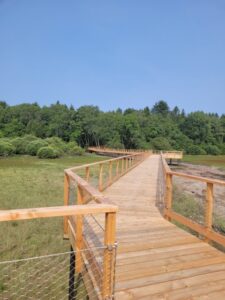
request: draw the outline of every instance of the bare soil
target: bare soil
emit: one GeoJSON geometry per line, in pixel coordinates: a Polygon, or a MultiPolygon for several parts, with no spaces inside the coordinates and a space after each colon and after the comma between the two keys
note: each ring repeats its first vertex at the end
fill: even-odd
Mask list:
{"type": "MultiPolygon", "coordinates": [[[[225,172],[215,167],[212,167],[187,163],[181,163],[178,165],[170,165],[171,169],[175,171],[198,176],[210,178],[217,179],[225,181],[225,172]]],[[[206,184],[202,182],[175,176],[174,177],[173,181],[179,191],[183,193],[186,193],[193,196],[196,200],[200,202],[204,205],[205,201],[206,188],[206,184]]],[[[225,186],[218,185],[214,185],[214,205],[213,209],[217,216],[225,217],[225,186]]]]}

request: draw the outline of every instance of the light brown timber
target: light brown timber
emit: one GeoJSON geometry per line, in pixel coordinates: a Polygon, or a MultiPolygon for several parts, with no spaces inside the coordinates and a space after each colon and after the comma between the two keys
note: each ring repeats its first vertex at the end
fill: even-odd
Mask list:
{"type": "MultiPolygon", "coordinates": [[[[115,299],[121,300],[148,299],[192,299],[192,292],[195,297],[202,297],[208,293],[217,293],[218,299],[221,292],[221,299],[225,292],[225,254],[216,249],[198,238],[190,234],[164,219],[156,206],[156,197],[157,175],[160,159],[160,155],[151,155],[136,167],[110,186],[104,192],[105,197],[109,198],[113,204],[118,206],[116,234],[118,245],[118,250],[116,266],[116,274],[115,299]]],[[[225,242],[225,238],[219,234],[210,230],[210,218],[206,218],[209,229],[175,213],[170,209],[172,199],[168,198],[166,214],[169,218],[176,219],[184,224],[186,221],[188,226],[208,237],[221,242],[225,242]]],[[[171,180],[167,179],[169,193],[171,198],[172,193],[171,180]]],[[[212,193],[208,191],[208,199],[210,200],[212,193]]],[[[212,209],[208,207],[208,213],[212,209]]]]}

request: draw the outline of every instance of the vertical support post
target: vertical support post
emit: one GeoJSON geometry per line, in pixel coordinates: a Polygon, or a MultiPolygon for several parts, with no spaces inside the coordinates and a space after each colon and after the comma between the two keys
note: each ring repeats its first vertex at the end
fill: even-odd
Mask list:
{"type": "MultiPolygon", "coordinates": [[[[82,250],[83,246],[83,216],[81,215],[77,215],[75,220],[76,225],[75,229],[76,237],[76,273],[80,273],[82,269],[82,256],[80,251],[82,250]]],[[[82,191],[80,186],[78,186],[77,191],[77,201],[78,205],[82,205],[83,203],[82,191]]]]}
{"type": "Polygon", "coordinates": [[[112,182],[112,161],[110,161],[109,164],[109,186],[112,182]]]}
{"type": "Polygon", "coordinates": [[[86,168],[86,173],[85,178],[86,176],[86,181],[89,182],[90,174],[90,168],[88,165],[86,168]]]}
{"type": "Polygon", "coordinates": [[[99,191],[102,191],[103,189],[102,174],[103,176],[103,166],[102,162],[99,166],[99,191]]]}
{"type": "Polygon", "coordinates": [[[124,158],[122,158],[122,165],[121,172],[123,175],[124,171],[124,158]]]}
{"type": "Polygon", "coordinates": [[[106,213],[105,216],[105,227],[104,244],[106,248],[104,251],[103,266],[103,276],[102,293],[103,299],[112,299],[113,297],[113,290],[114,270],[115,264],[113,263],[115,258],[114,256],[115,254],[115,242],[116,220],[116,214],[115,212],[113,213],[106,213]]]}
{"type": "Polygon", "coordinates": [[[126,162],[126,172],[128,169],[128,158],[127,157],[125,158],[126,162]]]}
{"type": "Polygon", "coordinates": [[[68,300],[75,300],[75,255],[72,246],[71,247],[70,260],[69,277],[69,281],[68,296],[68,300]]]}
{"type": "MultiPolygon", "coordinates": [[[[69,177],[65,172],[64,177],[64,206],[68,206],[69,204],[69,177]]],[[[65,216],[64,219],[64,238],[67,239],[68,237],[68,216],[65,216]]]]}
{"type": "MultiPolygon", "coordinates": [[[[205,216],[205,226],[208,232],[209,231],[210,231],[212,227],[212,223],[213,207],[213,183],[207,182],[206,199],[205,216]]],[[[208,242],[209,242],[209,240],[206,236],[205,241],[208,242]]]]}
{"type": "Polygon", "coordinates": [[[166,200],[165,207],[165,218],[170,221],[171,221],[171,220],[170,216],[169,218],[167,214],[170,210],[171,212],[172,204],[172,174],[167,173],[166,176],[166,197],[165,202],[166,200]]]}
{"type": "Polygon", "coordinates": [[[116,175],[118,178],[119,174],[119,160],[117,160],[116,163],[116,175]]]}

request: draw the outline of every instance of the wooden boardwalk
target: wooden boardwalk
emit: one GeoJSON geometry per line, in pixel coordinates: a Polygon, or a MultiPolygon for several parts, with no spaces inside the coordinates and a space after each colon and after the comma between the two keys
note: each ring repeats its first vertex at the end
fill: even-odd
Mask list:
{"type": "Polygon", "coordinates": [[[104,194],[115,204],[118,205],[119,209],[117,220],[117,234],[118,248],[116,268],[116,276],[115,295],[117,300],[136,299],[221,299],[225,299],[225,254],[222,253],[196,237],[180,229],[163,218],[156,206],[157,175],[159,166],[159,155],[152,155],[135,168],[122,177],[111,186],[105,190],[104,194]]]}
{"type": "MultiPolygon", "coordinates": [[[[160,198],[160,204],[165,204],[165,211],[166,217],[176,220],[194,230],[209,241],[213,241],[225,247],[225,237],[220,232],[216,232],[213,223],[214,186],[225,186],[225,181],[194,176],[175,172],[170,169],[162,155],[155,155],[150,153],[140,152],[91,164],[76,167],[65,170],[64,183],[64,206],[9,210],[0,211],[0,222],[41,218],[64,217],[64,237],[69,238],[76,255],[71,252],[70,275],[69,280],[70,290],[68,299],[74,299],[74,288],[78,283],[81,274],[86,288],[86,295],[77,295],[77,299],[81,299],[100,300],[112,299],[121,300],[147,299],[154,300],[187,300],[194,299],[219,300],[225,299],[225,255],[202,240],[184,231],[165,219],[160,213],[156,205],[156,198],[160,198]],[[197,223],[173,211],[172,176],[179,176],[202,182],[206,185],[205,201],[204,224],[197,223]],[[118,243],[117,256],[115,261],[115,232],[118,243]]],[[[20,299],[17,289],[12,295],[20,299]]],[[[18,272],[18,276],[24,277],[18,272]]],[[[34,294],[35,299],[39,297],[34,294]]]]}

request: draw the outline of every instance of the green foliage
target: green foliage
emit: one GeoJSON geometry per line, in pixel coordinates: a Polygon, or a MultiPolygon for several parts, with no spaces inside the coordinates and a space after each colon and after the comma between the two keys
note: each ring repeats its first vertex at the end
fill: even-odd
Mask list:
{"type": "Polygon", "coordinates": [[[24,143],[24,139],[20,137],[18,137],[11,140],[12,145],[15,147],[15,153],[18,154],[25,154],[26,152],[26,144],[24,143]]]}
{"type": "Polygon", "coordinates": [[[187,154],[198,155],[205,155],[206,153],[206,152],[201,146],[195,145],[190,145],[189,147],[188,145],[187,152],[186,150],[187,154]]]}
{"type": "Polygon", "coordinates": [[[111,139],[107,142],[106,146],[110,148],[121,149],[125,148],[124,147],[124,146],[121,141],[120,138],[119,134],[117,133],[115,133],[115,134],[112,139],[111,139]]]}
{"type": "Polygon", "coordinates": [[[42,140],[36,140],[31,142],[27,145],[26,152],[26,153],[33,156],[37,155],[38,150],[43,147],[47,147],[48,145],[48,143],[46,141],[42,140]]]}
{"type": "Polygon", "coordinates": [[[164,101],[162,100],[158,102],[153,106],[152,111],[153,113],[160,114],[164,116],[168,115],[169,113],[169,107],[167,103],[164,101]]]}
{"type": "Polygon", "coordinates": [[[152,145],[154,149],[159,150],[170,150],[171,148],[171,146],[168,140],[169,139],[167,139],[163,137],[157,137],[152,140],[152,145]]]}
{"type": "Polygon", "coordinates": [[[64,153],[65,152],[67,148],[67,144],[61,139],[58,137],[51,137],[44,140],[49,144],[50,147],[51,145],[53,148],[57,148],[61,153],[64,153]]]}
{"type": "Polygon", "coordinates": [[[49,158],[52,159],[59,157],[60,155],[59,151],[58,151],[52,147],[48,146],[44,147],[42,147],[38,150],[37,154],[38,158],[45,159],[49,158]]]}
{"type": "Polygon", "coordinates": [[[66,150],[69,155],[73,155],[77,156],[76,155],[80,156],[84,154],[85,150],[84,152],[84,149],[79,146],[74,142],[69,142],[71,143],[68,143],[66,147],[68,148],[66,150]]]}
{"type": "Polygon", "coordinates": [[[83,148],[90,146],[105,146],[119,148],[143,148],[147,149],[153,147],[160,150],[167,149],[183,150],[187,153],[197,153],[204,154],[208,153],[219,154],[225,153],[225,115],[219,116],[215,114],[206,113],[199,111],[188,114],[176,106],[170,109],[168,105],[165,101],[161,100],[151,108],[147,107],[139,110],[128,108],[123,112],[120,108],[114,111],[104,112],[95,106],[82,106],[76,110],[72,106],[68,107],[58,102],[49,106],[40,107],[37,103],[9,106],[4,102],[0,102],[0,137],[10,139],[15,146],[17,154],[26,153],[26,147],[31,141],[39,139],[45,139],[49,146],[57,149],[62,154],[67,152],[67,148],[66,144],[73,141],[83,148]],[[158,137],[160,140],[153,140],[158,137]]]}
{"type": "Polygon", "coordinates": [[[39,139],[35,136],[31,134],[27,134],[23,136],[23,140],[27,143],[37,140],[39,139]]]}
{"type": "Polygon", "coordinates": [[[2,141],[1,139],[0,144],[0,156],[8,156],[12,155],[15,151],[15,147],[10,143],[6,141],[2,141]]]}
{"type": "Polygon", "coordinates": [[[13,138],[9,141],[14,145],[15,149],[15,153],[18,154],[27,154],[27,147],[29,143],[34,141],[38,140],[38,138],[32,135],[24,135],[26,136],[13,138]]]}
{"type": "Polygon", "coordinates": [[[218,149],[219,147],[220,154],[225,155],[225,143],[221,143],[223,144],[218,144],[218,149]]]}
{"type": "Polygon", "coordinates": [[[213,145],[206,145],[204,146],[204,150],[205,150],[207,154],[212,155],[219,155],[221,152],[219,148],[217,146],[213,145]]]}

